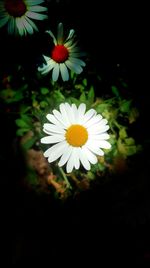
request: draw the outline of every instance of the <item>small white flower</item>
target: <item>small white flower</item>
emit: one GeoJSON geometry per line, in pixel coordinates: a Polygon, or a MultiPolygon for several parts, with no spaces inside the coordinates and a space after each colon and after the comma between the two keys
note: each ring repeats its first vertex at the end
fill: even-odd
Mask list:
{"type": "Polygon", "coordinates": [[[45,123],[43,126],[43,130],[48,136],[42,138],[41,143],[45,144],[49,144],[52,146],[44,152],[44,156],[47,158],[49,163],[59,159],[58,165],[61,167],[66,164],[66,169],[67,173],[72,172],[73,168],[78,169],[80,168],[80,162],[86,170],[90,170],[91,166],[90,164],[96,164],[98,160],[96,155],[103,156],[104,154],[103,149],[110,149],[111,147],[110,143],[106,140],[110,138],[107,132],[109,128],[107,119],[105,119],[93,109],[91,109],[86,112],[86,106],[84,103],[80,104],[78,108],[75,104],[62,103],[59,107],[60,111],[54,109],[51,114],[47,114],[46,118],[48,119],[49,123],[45,123]]]}
{"type": "Polygon", "coordinates": [[[74,40],[75,38],[75,30],[71,29],[67,38],[65,39],[64,40],[63,25],[64,24],[60,23],[58,25],[57,39],[51,31],[47,31],[53,39],[54,46],[53,47],[50,53],[50,57],[43,55],[43,56],[46,62],[43,67],[39,67],[38,69],[43,75],[49,73],[52,69],[52,79],[53,81],[57,81],[60,73],[63,81],[68,81],[69,79],[69,75],[68,68],[74,72],[78,74],[80,74],[83,70],[84,65],[85,67],[85,62],[78,58],[84,54],[80,52],[80,51],[76,41],[74,40]]]}
{"type": "Polygon", "coordinates": [[[39,5],[40,4],[44,2],[44,0],[0,0],[0,27],[2,27],[7,24],[8,33],[11,34],[18,34],[22,36],[27,34],[33,34],[34,30],[38,32],[38,29],[36,25],[32,20],[42,20],[47,18],[48,16],[44,14],[39,13],[47,11],[47,8],[39,5]]]}

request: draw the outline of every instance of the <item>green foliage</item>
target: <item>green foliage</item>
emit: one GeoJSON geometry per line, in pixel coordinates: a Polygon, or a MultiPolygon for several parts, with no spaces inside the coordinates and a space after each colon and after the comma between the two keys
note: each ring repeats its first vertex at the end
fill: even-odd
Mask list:
{"type": "Polygon", "coordinates": [[[10,88],[3,89],[0,93],[0,98],[1,98],[8,104],[22,101],[24,97],[24,91],[26,90],[27,86],[28,85],[26,85],[22,87],[17,90],[10,88]]]}
{"type": "MultiPolygon", "coordinates": [[[[96,90],[94,85],[89,82],[87,78],[83,77],[77,79],[77,75],[71,72],[71,79],[68,84],[62,84],[58,82],[52,82],[48,85],[39,83],[39,86],[32,88],[25,82],[18,88],[9,87],[1,91],[0,96],[6,105],[15,103],[16,115],[15,121],[16,125],[16,135],[22,138],[26,137],[22,143],[23,150],[28,150],[38,145],[39,141],[43,134],[42,131],[42,126],[46,119],[45,115],[52,112],[53,109],[59,108],[60,103],[66,102],[71,103],[75,103],[78,107],[81,103],[85,103],[88,109],[93,108],[105,118],[107,119],[110,127],[109,131],[110,137],[109,141],[111,144],[111,149],[104,150],[106,156],[102,157],[98,157],[98,162],[96,165],[92,165],[91,170],[87,172],[81,169],[80,171],[75,171],[71,191],[75,191],[78,187],[81,189],[81,184],[85,179],[89,182],[93,181],[98,177],[110,172],[114,172],[115,168],[115,161],[120,157],[126,160],[131,156],[137,153],[141,150],[141,145],[137,144],[135,137],[129,136],[129,130],[137,119],[139,115],[137,108],[133,106],[132,99],[126,99],[122,97],[120,89],[114,85],[111,86],[111,92],[110,96],[104,97],[96,96],[96,90]]],[[[29,178],[31,185],[39,185],[39,183],[35,177],[36,173],[31,172],[29,178]]],[[[59,171],[56,183],[62,183],[63,181],[59,171]]],[[[127,85],[122,82],[122,86],[127,89],[127,85]]],[[[54,172],[58,173],[55,166],[54,172]]],[[[70,182],[73,178],[69,178],[70,182]]]]}
{"type": "Polygon", "coordinates": [[[112,86],[112,88],[111,88],[114,95],[118,98],[120,98],[120,94],[118,88],[116,86],[112,86]]]}

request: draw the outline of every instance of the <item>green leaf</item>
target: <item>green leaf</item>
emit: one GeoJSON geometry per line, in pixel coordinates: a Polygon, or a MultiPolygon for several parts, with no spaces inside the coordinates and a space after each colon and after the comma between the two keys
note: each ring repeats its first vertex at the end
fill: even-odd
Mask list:
{"type": "Polygon", "coordinates": [[[119,136],[121,139],[125,139],[127,136],[126,128],[124,127],[122,127],[119,132],[119,136]]]}
{"type": "Polygon", "coordinates": [[[122,83],[121,83],[124,88],[127,88],[128,87],[127,83],[126,83],[122,81],[122,83]]]}
{"type": "Polygon", "coordinates": [[[136,121],[139,115],[139,112],[136,108],[132,108],[130,111],[129,116],[129,123],[131,124],[136,121]]]}
{"type": "Polygon", "coordinates": [[[111,88],[113,93],[116,97],[120,97],[119,91],[117,87],[116,86],[112,86],[111,88]]]}
{"type": "Polygon", "coordinates": [[[20,112],[21,114],[25,113],[31,109],[31,107],[24,104],[23,103],[20,107],[20,112]]]}
{"type": "Polygon", "coordinates": [[[135,140],[132,138],[126,138],[125,141],[126,144],[130,146],[130,145],[134,145],[135,144],[135,140]]]}
{"type": "Polygon", "coordinates": [[[83,79],[83,84],[86,88],[87,84],[87,79],[83,79]]]}
{"type": "Polygon", "coordinates": [[[120,107],[120,111],[123,113],[129,113],[130,112],[131,104],[132,101],[130,100],[123,100],[121,103],[120,107]]]}
{"type": "Polygon", "coordinates": [[[23,99],[24,97],[22,92],[21,91],[17,91],[12,100],[12,102],[17,102],[23,99]]]}
{"type": "Polygon", "coordinates": [[[32,104],[34,108],[38,108],[37,109],[39,108],[39,104],[37,100],[33,100],[32,104]]]}
{"type": "Polygon", "coordinates": [[[106,111],[102,112],[103,117],[107,119],[108,121],[110,119],[111,115],[111,114],[108,110],[104,110],[106,111]]]}
{"type": "Polygon", "coordinates": [[[112,146],[116,144],[116,134],[110,134],[110,136],[109,141],[112,146]]]}
{"type": "Polygon", "coordinates": [[[126,147],[127,153],[126,152],[127,156],[129,156],[133,155],[137,153],[137,148],[134,144],[133,146],[128,146],[126,147]]]}
{"type": "Polygon", "coordinates": [[[71,97],[67,99],[70,103],[74,103],[75,104],[78,106],[79,104],[79,100],[73,97],[71,97]]]}
{"type": "Polygon", "coordinates": [[[17,130],[16,133],[17,136],[22,136],[27,132],[29,131],[29,128],[21,128],[17,130]]]}
{"type": "Polygon", "coordinates": [[[6,103],[10,103],[17,102],[23,99],[24,98],[23,94],[20,90],[16,91],[15,91],[11,89],[5,89],[1,91],[0,96],[1,98],[5,100],[6,103]]]}
{"type": "Polygon", "coordinates": [[[47,107],[48,105],[49,104],[45,101],[41,101],[40,103],[40,107],[43,108],[47,107]]]}
{"type": "Polygon", "coordinates": [[[85,92],[82,92],[82,93],[79,99],[81,103],[82,102],[85,103],[86,101],[86,97],[85,92]]]}
{"type": "Polygon", "coordinates": [[[43,86],[40,90],[42,95],[45,95],[49,93],[49,89],[44,87],[43,86]]]}
{"type": "Polygon", "coordinates": [[[124,141],[128,140],[129,146],[127,143],[123,143],[119,137],[117,144],[118,146],[118,151],[123,155],[127,157],[128,156],[129,156],[133,155],[137,153],[137,149],[139,147],[135,145],[135,142],[133,138],[129,138],[124,141]]]}
{"type": "Polygon", "coordinates": [[[33,137],[29,139],[24,143],[22,144],[24,145],[22,145],[25,150],[27,150],[31,148],[32,146],[33,148],[33,146],[37,140],[37,137],[33,137]]]}
{"type": "Polygon", "coordinates": [[[119,153],[120,153],[125,156],[126,156],[127,152],[125,144],[124,144],[120,138],[119,138],[117,142],[117,146],[119,153]]]}
{"type": "Polygon", "coordinates": [[[54,98],[57,102],[58,103],[65,101],[65,97],[64,96],[60,91],[61,90],[55,90],[53,96],[54,98]]]}
{"type": "Polygon", "coordinates": [[[28,167],[27,172],[27,176],[25,178],[30,185],[32,185],[32,187],[37,187],[39,184],[38,177],[36,171],[28,167]]]}
{"type": "Polygon", "coordinates": [[[25,114],[21,114],[21,120],[22,118],[25,123],[26,121],[26,125],[27,123],[30,127],[32,124],[32,119],[29,115],[25,114]]]}
{"type": "Polygon", "coordinates": [[[95,107],[95,108],[98,113],[102,113],[110,107],[110,104],[104,103],[100,103],[102,104],[97,105],[97,107],[95,107]]]}
{"type": "Polygon", "coordinates": [[[80,91],[82,93],[85,89],[83,85],[79,84],[75,84],[75,89],[80,91]]]}
{"type": "Polygon", "coordinates": [[[29,125],[22,119],[16,119],[15,121],[17,126],[21,128],[26,128],[27,129],[28,128],[29,130],[29,125]]]}
{"type": "Polygon", "coordinates": [[[104,164],[100,163],[98,163],[98,167],[100,171],[104,171],[105,169],[105,168],[104,164]]]}
{"type": "Polygon", "coordinates": [[[70,73],[70,77],[73,81],[74,77],[75,79],[76,73],[71,70],[70,73]]]}
{"type": "Polygon", "coordinates": [[[91,105],[94,101],[95,93],[94,92],[94,88],[92,85],[88,93],[88,100],[90,103],[91,105]]]}

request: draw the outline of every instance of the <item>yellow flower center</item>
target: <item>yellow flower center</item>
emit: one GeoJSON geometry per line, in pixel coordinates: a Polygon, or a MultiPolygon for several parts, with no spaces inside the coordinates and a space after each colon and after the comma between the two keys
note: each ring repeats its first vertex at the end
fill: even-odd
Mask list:
{"type": "Polygon", "coordinates": [[[76,124],[77,125],[71,125],[67,130],[65,135],[67,142],[71,145],[75,147],[79,147],[84,145],[86,142],[88,138],[88,133],[85,127],[84,127],[80,125],[76,124]]]}

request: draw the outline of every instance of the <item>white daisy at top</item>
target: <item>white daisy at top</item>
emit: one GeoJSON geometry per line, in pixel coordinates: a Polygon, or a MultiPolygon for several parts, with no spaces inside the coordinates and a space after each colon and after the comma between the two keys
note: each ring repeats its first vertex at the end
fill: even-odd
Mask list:
{"type": "Polygon", "coordinates": [[[47,11],[47,8],[39,5],[45,1],[43,0],[0,0],[0,27],[2,27],[7,24],[7,29],[9,34],[18,34],[22,36],[27,34],[33,34],[34,31],[38,31],[38,29],[36,25],[33,21],[34,20],[43,20],[49,17],[45,14],[41,14],[41,12],[43,12],[47,11]]]}
{"type": "Polygon", "coordinates": [[[96,156],[103,156],[104,154],[103,149],[109,149],[112,147],[108,141],[110,135],[106,132],[109,128],[107,119],[105,119],[93,109],[86,111],[86,105],[83,103],[80,104],[78,108],[75,104],[62,103],[59,107],[59,111],[55,109],[52,112],[52,114],[47,114],[46,118],[47,118],[49,122],[43,125],[43,131],[48,135],[41,139],[41,143],[51,146],[44,152],[44,156],[49,159],[48,160],[49,163],[59,159],[58,166],[62,166],[66,164],[66,169],[67,173],[72,172],[73,168],[79,169],[81,163],[86,170],[90,170],[92,164],[96,164],[98,160],[96,156]]]}
{"type": "Polygon", "coordinates": [[[44,58],[46,62],[47,63],[43,66],[38,68],[42,75],[47,74],[52,70],[52,79],[53,81],[57,81],[60,73],[63,81],[68,81],[69,79],[69,75],[68,68],[77,74],[80,74],[83,70],[84,65],[85,67],[85,62],[82,60],[78,58],[84,54],[82,53],[77,45],[77,41],[75,41],[75,31],[72,29],[70,30],[67,38],[65,40],[64,36],[63,25],[64,24],[60,23],[58,24],[57,35],[57,39],[51,31],[46,31],[53,39],[54,46],[52,48],[48,56],[43,55],[44,58]]]}

